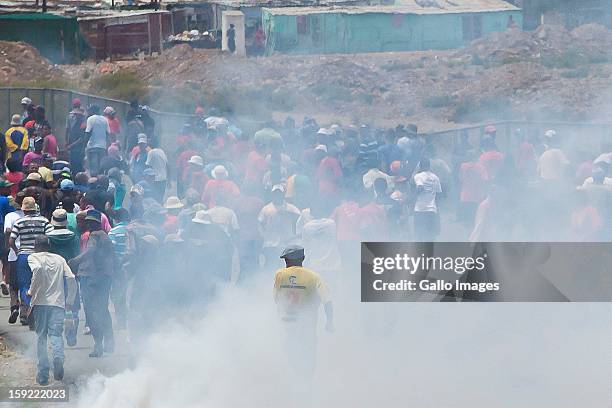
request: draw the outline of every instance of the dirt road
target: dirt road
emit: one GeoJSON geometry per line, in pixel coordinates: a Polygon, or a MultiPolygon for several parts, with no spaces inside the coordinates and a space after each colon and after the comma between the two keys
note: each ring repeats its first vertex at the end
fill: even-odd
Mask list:
{"type": "MultiPolygon", "coordinates": [[[[18,323],[14,325],[8,324],[9,309],[9,298],[2,296],[0,300],[0,387],[12,386],[14,387],[35,386],[36,348],[36,335],[18,323]]],[[[90,376],[97,372],[107,376],[113,375],[127,368],[129,361],[127,337],[125,330],[115,330],[116,346],[116,352],[98,359],[94,359],[87,357],[93,346],[93,337],[82,335],[84,316],[81,310],[81,325],[76,347],[65,347],[65,377],[63,382],[54,382],[51,375],[50,386],[58,386],[63,384],[69,387],[71,396],[71,402],[69,406],[74,406],[76,402],[75,395],[90,376]]]]}

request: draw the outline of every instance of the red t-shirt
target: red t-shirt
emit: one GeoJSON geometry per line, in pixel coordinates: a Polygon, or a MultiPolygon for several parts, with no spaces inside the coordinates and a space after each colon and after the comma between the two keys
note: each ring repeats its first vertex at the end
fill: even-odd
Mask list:
{"type": "Polygon", "coordinates": [[[319,192],[323,195],[334,195],[338,193],[338,182],[342,177],[342,172],[339,160],[333,157],[327,156],[319,163],[316,175],[319,185],[319,192]]]}
{"type": "Polygon", "coordinates": [[[168,234],[172,234],[177,232],[178,230],[178,219],[177,215],[167,214],[163,226],[164,231],[168,234]]]}
{"type": "Polygon", "coordinates": [[[460,201],[465,202],[480,203],[486,196],[486,189],[487,171],[483,165],[477,162],[467,162],[460,165],[460,179],[462,183],[462,189],[460,195],[460,201]]]}
{"type": "Polygon", "coordinates": [[[336,222],[336,235],[338,241],[361,241],[360,230],[360,209],[358,204],[354,202],[345,202],[336,208],[330,217],[336,222]]]}
{"type": "Polygon", "coordinates": [[[112,118],[106,117],[110,129],[110,133],[113,134],[117,135],[121,133],[121,129],[120,122],[118,118],[112,118]]]}
{"type": "Polygon", "coordinates": [[[219,195],[224,193],[228,195],[228,197],[237,197],[240,195],[240,191],[237,185],[233,181],[229,180],[220,180],[215,179],[207,181],[202,198],[202,202],[210,208],[214,207],[216,204],[216,200],[219,195]]]}
{"type": "Polygon", "coordinates": [[[479,159],[479,163],[483,165],[487,172],[487,177],[489,180],[495,177],[502,165],[504,159],[504,155],[497,151],[492,150],[492,151],[483,152],[479,159]]]}
{"type": "Polygon", "coordinates": [[[385,241],[388,236],[387,216],[383,206],[373,202],[360,208],[359,215],[359,224],[361,232],[361,236],[370,241],[385,241]]]}
{"type": "Polygon", "coordinates": [[[43,150],[43,153],[47,153],[48,154],[52,157],[57,157],[58,155],[58,148],[57,141],[55,136],[51,134],[49,134],[44,137],[44,138],[46,145],[46,149],[43,150]]]}
{"type": "Polygon", "coordinates": [[[18,192],[19,184],[24,178],[24,173],[22,172],[6,172],[5,175],[6,180],[14,184],[11,187],[11,195],[15,198],[18,192]]]}
{"type": "Polygon", "coordinates": [[[251,151],[248,155],[245,176],[245,180],[257,183],[262,183],[263,176],[268,169],[268,165],[266,161],[264,156],[260,154],[256,151],[251,151]]]}

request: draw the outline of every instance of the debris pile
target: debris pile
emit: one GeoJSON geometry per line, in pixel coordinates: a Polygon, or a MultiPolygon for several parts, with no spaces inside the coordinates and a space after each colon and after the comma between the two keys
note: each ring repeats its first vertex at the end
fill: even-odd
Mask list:
{"type": "Polygon", "coordinates": [[[6,85],[10,85],[11,83],[26,82],[34,80],[52,80],[64,78],[63,71],[56,67],[48,60],[40,55],[36,48],[22,42],[18,42],[0,41],[0,84],[6,85]]]}

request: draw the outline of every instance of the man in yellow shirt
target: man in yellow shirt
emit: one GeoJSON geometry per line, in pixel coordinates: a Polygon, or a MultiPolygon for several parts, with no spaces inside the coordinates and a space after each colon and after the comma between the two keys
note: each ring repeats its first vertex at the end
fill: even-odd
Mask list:
{"type": "Polygon", "coordinates": [[[286,329],[287,337],[287,352],[296,369],[302,372],[312,374],[314,369],[316,346],[316,330],[319,306],[323,302],[326,319],[326,331],[333,332],[333,311],[332,302],[328,300],[327,289],[318,274],[302,266],[305,258],[303,246],[292,245],[285,248],[280,258],[285,260],[286,268],[280,269],[276,272],[274,287],[274,299],[278,307],[280,316],[286,329]]]}
{"type": "Polygon", "coordinates": [[[5,133],[5,140],[7,148],[6,156],[3,160],[11,158],[22,161],[25,154],[28,150],[29,146],[29,137],[27,129],[22,126],[20,116],[17,114],[12,116],[11,122],[11,126],[5,133]]]}

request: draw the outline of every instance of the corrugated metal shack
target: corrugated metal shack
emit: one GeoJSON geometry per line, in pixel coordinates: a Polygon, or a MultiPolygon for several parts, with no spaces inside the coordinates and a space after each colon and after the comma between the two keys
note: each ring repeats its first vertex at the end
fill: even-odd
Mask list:
{"type": "Polygon", "coordinates": [[[47,13],[23,12],[4,11],[0,10],[0,40],[15,41],[24,41],[37,48],[42,55],[55,63],[74,63],[80,61],[83,45],[76,18],[47,13]]]}
{"type": "Polygon", "coordinates": [[[78,17],[78,21],[81,33],[89,45],[92,51],[91,57],[99,59],[121,55],[128,55],[140,51],[147,53],[162,52],[164,39],[173,33],[171,13],[167,11],[144,11],[106,11],[86,14],[82,14],[78,17]]]}
{"type": "Polygon", "coordinates": [[[403,0],[391,6],[300,7],[296,8],[263,8],[263,24],[266,35],[266,54],[277,52],[302,54],[325,53],[344,53],[406,51],[458,48],[488,33],[503,31],[513,25],[522,26],[522,14],[520,9],[502,0],[403,0]]]}

